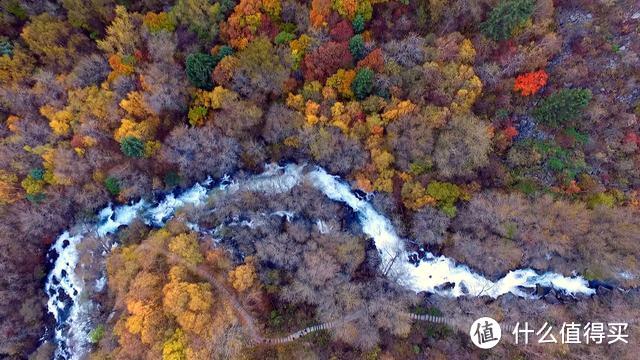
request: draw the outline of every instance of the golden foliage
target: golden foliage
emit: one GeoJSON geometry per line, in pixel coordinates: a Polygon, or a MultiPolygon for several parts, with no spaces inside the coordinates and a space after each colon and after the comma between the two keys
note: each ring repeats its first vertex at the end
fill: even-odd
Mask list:
{"type": "MultiPolygon", "coordinates": [[[[153,304],[146,304],[141,301],[129,301],[127,304],[127,309],[130,315],[126,320],[125,325],[126,328],[130,333],[139,335],[142,342],[150,345],[156,343],[162,339],[164,331],[162,331],[166,324],[164,316],[157,305],[153,304]]],[[[126,334],[120,334],[120,337],[127,336],[126,334]]]]}
{"type": "Polygon", "coordinates": [[[393,102],[386,107],[384,113],[381,115],[383,120],[387,123],[392,121],[396,119],[401,116],[405,115],[414,111],[418,108],[418,107],[409,100],[400,101],[394,98],[393,102]]]}
{"type": "Polygon", "coordinates": [[[296,70],[298,69],[307,49],[311,43],[311,37],[306,34],[303,34],[297,39],[292,40],[289,44],[291,50],[291,54],[293,61],[294,59],[293,69],[296,70]]]}
{"type": "Polygon", "coordinates": [[[71,123],[73,119],[73,116],[70,111],[66,110],[62,110],[56,111],[52,106],[46,105],[40,108],[40,113],[49,120],[49,124],[54,133],[54,134],[62,136],[68,134],[71,129],[71,123]]]}
{"type": "Polygon", "coordinates": [[[474,47],[470,40],[465,38],[460,46],[458,57],[461,62],[467,64],[473,64],[474,60],[475,60],[476,52],[474,47]]]}
{"type": "Polygon", "coordinates": [[[10,204],[17,200],[17,189],[16,185],[18,178],[16,175],[0,169],[0,205],[10,204]]]}
{"type": "Polygon", "coordinates": [[[114,139],[119,142],[124,138],[128,136],[133,136],[143,141],[149,140],[154,138],[156,132],[159,125],[159,118],[152,117],[147,120],[137,122],[126,118],[122,119],[120,127],[114,132],[114,139]]]}
{"type": "Polygon", "coordinates": [[[119,105],[123,109],[130,115],[139,119],[143,119],[153,114],[147,105],[143,98],[142,93],[136,91],[132,91],[127,94],[127,98],[122,100],[119,105]]]}
{"type": "Polygon", "coordinates": [[[173,335],[168,340],[164,342],[162,352],[162,360],[187,360],[187,348],[186,339],[184,333],[181,329],[176,329],[173,335]]]}
{"type": "Polygon", "coordinates": [[[136,48],[136,41],[139,37],[134,26],[134,15],[129,14],[124,6],[118,4],[115,9],[116,17],[107,28],[106,35],[103,40],[98,40],[97,44],[99,48],[108,53],[123,56],[133,54],[136,48]]]}
{"type": "Polygon", "coordinates": [[[200,251],[197,241],[197,237],[196,233],[184,233],[176,236],[171,239],[168,246],[170,251],[181,257],[188,262],[193,264],[197,264],[202,263],[204,259],[200,251]]]}
{"type": "Polygon", "coordinates": [[[437,202],[434,198],[427,194],[427,191],[421,183],[414,181],[408,181],[403,184],[401,193],[403,204],[408,208],[413,210],[417,210],[427,205],[433,205],[437,202]]]}
{"type": "Polygon", "coordinates": [[[27,176],[21,183],[22,188],[23,188],[28,195],[34,195],[42,192],[44,184],[45,184],[43,180],[35,179],[30,176],[27,176]]]}
{"type": "Polygon", "coordinates": [[[232,285],[237,291],[242,292],[250,288],[254,283],[257,278],[256,271],[255,267],[251,261],[248,262],[235,268],[235,269],[229,272],[228,276],[230,281],[232,285]]]}
{"type": "Polygon", "coordinates": [[[7,54],[0,56],[0,84],[4,85],[15,84],[20,82],[28,77],[33,71],[35,64],[35,59],[22,48],[18,44],[13,50],[13,55],[11,56],[7,54]]]}
{"type": "Polygon", "coordinates": [[[220,109],[227,106],[231,102],[237,101],[238,97],[237,93],[236,93],[221,86],[216,86],[213,90],[209,91],[198,89],[196,92],[196,96],[192,106],[201,106],[210,109],[215,110],[220,109]]]}
{"type": "Polygon", "coordinates": [[[323,116],[319,117],[317,116],[319,112],[320,108],[319,104],[311,100],[307,100],[305,104],[305,116],[306,120],[309,125],[314,125],[321,121],[323,116]]]}
{"type": "Polygon", "coordinates": [[[213,300],[211,290],[211,285],[204,283],[170,282],[163,287],[163,306],[166,312],[175,317],[177,323],[185,330],[200,334],[209,334],[211,330],[210,326],[212,319],[210,310],[213,305],[213,300]]]}
{"type": "Polygon", "coordinates": [[[304,99],[302,95],[300,94],[295,95],[291,93],[288,93],[286,101],[286,105],[291,108],[297,110],[301,112],[304,110],[305,106],[304,99]]]}
{"type": "Polygon", "coordinates": [[[345,98],[351,99],[354,95],[351,86],[351,85],[356,75],[356,70],[349,70],[339,69],[335,74],[328,78],[326,82],[326,86],[329,86],[337,90],[338,94],[345,98]]]}
{"type": "Polygon", "coordinates": [[[482,91],[482,83],[475,73],[472,66],[464,64],[452,63],[443,64],[434,62],[424,63],[424,68],[436,70],[441,73],[444,78],[443,83],[439,85],[442,90],[451,97],[451,103],[449,107],[453,113],[464,113],[469,111],[482,91]]]}

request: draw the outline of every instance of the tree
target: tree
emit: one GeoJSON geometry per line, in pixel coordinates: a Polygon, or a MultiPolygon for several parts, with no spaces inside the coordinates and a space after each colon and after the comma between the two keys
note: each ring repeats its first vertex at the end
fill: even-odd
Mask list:
{"type": "Polygon", "coordinates": [[[49,65],[55,65],[64,68],[70,67],[75,57],[77,47],[81,45],[84,39],[82,35],[73,32],[68,23],[57,19],[48,13],[44,13],[33,18],[30,24],[24,27],[22,31],[21,36],[31,51],[39,57],[44,64],[49,65]]]}
{"type": "Polygon", "coordinates": [[[350,40],[353,37],[354,33],[350,24],[345,20],[343,20],[335,25],[331,30],[330,33],[332,39],[337,42],[342,42],[350,40]]]}
{"type": "Polygon", "coordinates": [[[361,34],[358,34],[354,36],[349,40],[349,49],[352,56],[355,60],[359,60],[363,58],[365,55],[366,49],[363,37],[361,34]]]}
{"type": "Polygon", "coordinates": [[[251,42],[242,50],[237,53],[238,63],[232,78],[231,84],[231,88],[242,96],[247,97],[258,103],[262,103],[266,98],[280,96],[285,82],[289,77],[289,70],[283,65],[283,61],[278,54],[271,43],[267,38],[261,37],[251,42]]]}
{"type": "Polygon", "coordinates": [[[179,256],[184,260],[194,265],[202,263],[204,259],[202,255],[198,246],[196,233],[190,233],[188,234],[185,233],[174,236],[169,242],[168,249],[173,253],[179,256]]]}
{"type": "Polygon", "coordinates": [[[183,330],[178,328],[169,339],[164,342],[162,350],[162,360],[188,360],[186,352],[187,346],[185,336],[183,330]]]}
{"type": "Polygon", "coordinates": [[[287,139],[291,139],[292,137],[299,136],[304,122],[302,115],[299,112],[293,111],[283,105],[278,103],[273,103],[265,115],[265,123],[262,129],[262,136],[264,140],[270,144],[276,144],[281,143],[287,139]]]}
{"type": "Polygon", "coordinates": [[[122,153],[129,157],[139,158],[144,156],[145,152],[145,144],[139,139],[133,136],[126,136],[120,141],[120,146],[122,153]]]}
{"type": "Polygon", "coordinates": [[[153,12],[149,12],[144,15],[143,22],[144,24],[151,33],[157,33],[161,31],[172,32],[175,30],[175,25],[174,20],[168,13],[164,12],[157,13],[153,12]]]}
{"type": "Polygon", "coordinates": [[[118,196],[121,190],[120,188],[120,184],[117,178],[111,177],[107,177],[104,182],[105,187],[110,194],[114,196],[118,196]]]}
{"type": "Polygon", "coordinates": [[[68,80],[71,86],[75,88],[81,88],[93,85],[99,85],[106,80],[109,73],[109,65],[104,57],[93,53],[92,55],[81,58],[75,65],[69,75],[68,80]]]}
{"type": "Polygon", "coordinates": [[[491,145],[487,127],[483,124],[472,114],[455,115],[451,120],[447,127],[441,131],[437,140],[434,155],[438,170],[444,177],[467,176],[471,176],[477,168],[485,165],[488,161],[488,155],[491,145]]]}
{"type": "Polygon", "coordinates": [[[302,66],[302,70],[304,74],[305,80],[310,81],[317,80],[323,82],[331,75],[341,68],[347,68],[352,62],[352,57],[347,43],[328,42],[322,45],[314,51],[306,54],[303,60],[302,66]]]}
{"type": "Polygon", "coordinates": [[[330,173],[340,175],[349,173],[364,166],[367,158],[367,154],[362,147],[359,142],[345,135],[338,129],[333,126],[328,128],[321,128],[317,130],[309,129],[307,133],[303,135],[303,139],[307,145],[308,150],[315,161],[327,169],[330,173]]]}
{"type": "Polygon", "coordinates": [[[0,56],[7,55],[11,57],[13,54],[13,44],[5,37],[0,37],[0,56]]]}
{"type": "Polygon", "coordinates": [[[409,171],[412,169],[423,169],[420,171],[416,171],[416,175],[420,175],[423,171],[428,169],[433,165],[432,154],[435,142],[434,137],[434,124],[430,123],[428,118],[415,114],[410,114],[400,117],[394,121],[387,127],[388,135],[388,140],[395,156],[396,163],[399,169],[403,171],[409,171]]]}
{"type": "Polygon", "coordinates": [[[327,25],[326,21],[331,12],[331,0],[312,0],[311,5],[310,17],[311,21],[311,25],[317,28],[322,27],[327,25]]]}
{"type": "Polygon", "coordinates": [[[63,0],[62,3],[67,12],[67,17],[72,26],[81,28],[90,32],[102,32],[104,25],[110,20],[113,9],[114,2],[107,0],[91,0],[87,1],[79,0],[63,0]]]}
{"type": "Polygon", "coordinates": [[[35,66],[35,61],[33,58],[23,47],[15,46],[12,55],[6,54],[0,56],[0,84],[13,84],[21,82],[30,76],[35,66]]]}
{"type": "Polygon", "coordinates": [[[533,0],[502,0],[497,6],[493,8],[487,20],[481,24],[481,29],[485,35],[496,41],[508,40],[512,35],[515,29],[522,25],[527,21],[534,11],[536,2],[533,0]]]}
{"type": "Polygon", "coordinates": [[[400,65],[409,68],[414,66],[423,64],[425,60],[425,55],[424,51],[425,41],[423,38],[419,37],[414,34],[411,34],[401,40],[392,40],[384,44],[383,48],[385,55],[400,65]]]}
{"type": "Polygon", "coordinates": [[[540,71],[531,72],[520,75],[515,79],[514,87],[514,91],[520,92],[522,96],[527,96],[532,95],[538,92],[541,88],[545,86],[547,82],[548,76],[545,70],[538,70],[540,71]]]}
{"type": "Polygon", "coordinates": [[[180,113],[187,108],[188,95],[187,92],[187,80],[181,66],[174,61],[173,57],[176,51],[177,41],[175,35],[164,31],[149,36],[147,44],[148,52],[153,62],[141,71],[141,78],[143,79],[144,95],[144,99],[150,109],[156,114],[164,114],[167,112],[180,113]]]}
{"type": "Polygon", "coordinates": [[[216,64],[213,57],[210,55],[202,53],[191,53],[186,60],[186,70],[187,76],[192,85],[201,89],[210,90],[213,88],[212,76],[212,72],[216,64]]]}
{"type": "Polygon", "coordinates": [[[357,100],[364,100],[371,92],[373,88],[373,83],[374,73],[371,69],[367,68],[362,68],[357,72],[355,77],[351,85],[353,92],[357,100]]]}
{"type": "Polygon", "coordinates": [[[455,217],[457,210],[454,203],[462,196],[460,188],[455,184],[444,182],[433,181],[428,184],[426,191],[427,194],[438,202],[439,207],[443,213],[450,217],[455,217]]]}
{"type": "Polygon", "coordinates": [[[218,64],[221,60],[227,56],[233,55],[235,53],[234,52],[233,48],[227,45],[224,45],[219,47],[213,56],[215,65],[216,64],[218,64]]]}
{"type": "Polygon", "coordinates": [[[4,170],[0,170],[0,206],[12,203],[18,200],[17,191],[18,189],[16,184],[18,179],[16,175],[11,173],[4,170]]]}
{"type": "Polygon", "coordinates": [[[209,42],[218,36],[219,31],[218,22],[224,20],[225,16],[236,6],[236,1],[232,0],[224,0],[213,3],[207,0],[178,0],[172,8],[170,14],[174,18],[176,23],[184,26],[195,33],[202,42],[209,42]]]}
{"type": "Polygon", "coordinates": [[[358,34],[363,32],[365,28],[366,24],[366,22],[365,18],[362,13],[361,13],[356,14],[356,15],[352,21],[352,27],[354,32],[358,34]]]}
{"type": "Polygon", "coordinates": [[[130,56],[134,54],[135,50],[139,48],[140,37],[137,32],[137,26],[139,15],[133,15],[129,14],[126,8],[121,5],[117,5],[115,9],[116,17],[107,28],[105,38],[97,41],[98,47],[109,54],[115,54],[119,56],[130,56]]]}
{"type": "Polygon", "coordinates": [[[575,118],[579,116],[580,112],[586,108],[592,96],[590,90],[586,89],[562,89],[549,96],[540,102],[537,107],[533,110],[533,116],[538,120],[551,126],[556,127],[567,121],[575,118]]]}
{"type": "Polygon", "coordinates": [[[255,267],[252,263],[246,263],[237,267],[233,270],[229,272],[229,280],[234,288],[239,292],[243,292],[250,288],[253,285],[257,278],[255,267]]]}
{"type": "Polygon", "coordinates": [[[418,211],[414,212],[412,215],[410,230],[411,237],[425,245],[440,245],[445,241],[445,237],[447,234],[447,230],[451,221],[451,218],[442,212],[437,210],[433,207],[427,206],[418,211]]]}
{"type": "Polygon", "coordinates": [[[336,73],[327,79],[325,86],[334,88],[338,94],[344,98],[349,99],[353,97],[354,95],[352,88],[353,82],[356,76],[356,70],[349,70],[339,69],[336,73]]]}
{"type": "Polygon", "coordinates": [[[180,171],[180,175],[186,178],[202,180],[208,175],[218,178],[231,173],[236,169],[240,151],[239,145],[236,140],[223,135],[219,130],[211,126],[206,125],[199,128],[188,128],[182,125],[174,128],[164,142],[160,154],[162,160],[166,163],[176,165],[180,171]]]}
{"type": "Polygon", "coordinates": [[[257,37],[261,35],[274,36],[268,33],[277,31],[272,23],[272,19],[276,20],[280,18],[281,6],[280,0],[240,0],[237,6],[233,7],[233,12],[221,26],[222,31],[225,37],[229,39],[230,44],[235,48],[239,49],[243,49],[257,37]]]}
{"type": "Polygon", "coordinates": [[[211,309],[213,306],[213,299],[211,289],[211,285],[207,283],[192,283],[173,279],[163,287],[163,292],[164,296],[163,301],[163,306],[166,312],[173,316],[182,329],[206,336],[215,330],[211,328],[212,318],[211,309]]]}
{"type": "Polygon", "coordinates": [[[377,48],[372,51],[365,57],[357,63],[357,68],[361,68],[366,67],[371,69],[379,73],[384,72],[384,59],[382,50],[379,48],[377,48]]]}

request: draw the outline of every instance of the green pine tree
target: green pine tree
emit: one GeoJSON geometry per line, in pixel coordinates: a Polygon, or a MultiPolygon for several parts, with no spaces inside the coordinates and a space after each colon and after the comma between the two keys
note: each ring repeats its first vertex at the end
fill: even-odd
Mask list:
{"type": "Polygon", "coordinates": [[[211,77],[211,73],[216,64],[214,58],[210,55],[202,53],[191,53],[186,60],[186,71],[189,81],[195,86],[202,89],[209,90],[213,89],[213,82],[211,77]]]}
{"type": "Polygon", "coordinates": [[[551,126],[555,127],[578,116],[581,111],[587,106],[592,96],[590,90],[586,89],[562,89],[549,96],[540,102],[533,112],[533,116],[538,120],[551,126]]]}
{"type": "Polygon", "coordinates": [[[371,69],[367,68],[362,68],[357,72],[355,77],[351,85],[353,93],[358,100],[363,100],[371,93],[373,86],[374,73],[371,69]]]}
{"type": "Polygon", "coordinates": [[[357,34],[352,37],[349,42],[349,49],[352,55],[355,60],[359,60],[363,58],[366,50],[364,40],[362,35],[361,34],[357,34]]]}
{"type": "Polygon", "coordinates": [[[494,7],[486,21],[481,24],[481,30],[486,36],[496,41],[506,40],[510,38],[516,28],[523,25],[530,17],[534,10],[535,4],[535,0],[506,0],[494,7]]]}
{"type": "Polygon", "coordinates": [[[143,142],[139,139],[133,136],[128,136],[123,138],[120,144],[121,149],[122,153],[129,157],[134,157],[139,158],[144,156],[144,151],[145,147],[143,142]]]}

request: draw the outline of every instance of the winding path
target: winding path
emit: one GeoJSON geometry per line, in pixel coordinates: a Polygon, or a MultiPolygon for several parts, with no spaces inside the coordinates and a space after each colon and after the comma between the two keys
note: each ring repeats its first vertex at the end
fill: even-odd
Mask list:
{"type": "MultiPolygon", "coordinates": [[[[233,294],[232,290],[228,289],[223,280],[211,273],[206,265],[195,265],[174,254],[162,249],[156,248],[149,249],[165,255],[171,262],[180,264],[194,274],[205,280],[209,283],[224,297],[230,302],[248,335],[250,339],[251,343],[258,345],[278,345],[292,342],[307,335],[318,331],[334,329],[365,316],[368,312],[364,308],[346,315],[335,320],[307,327],[282,337],[265,337],[261,336],[253,316],[246,311],[242,305],[233,294]]],[[[444,316],[439,316],[427,314],[420,314],[408,313],[398,310],[399,313],[407,315],[412,321],[423,321],[431,323],[445,325],[465,332],[467,328],[460,319],[444,316]]],[[[513,328],[510,324],[501,324],[502,332],[510,332],[513,328]]],[[[145,246],[149,244],[142,244],[139,246],[145,246]]]]}

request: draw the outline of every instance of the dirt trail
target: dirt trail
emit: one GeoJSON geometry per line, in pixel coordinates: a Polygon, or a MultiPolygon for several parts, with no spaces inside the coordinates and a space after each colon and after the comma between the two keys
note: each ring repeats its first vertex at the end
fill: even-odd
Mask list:
{"type": "MultiPolygon", "coordinates": [[[[233,291],[224,284],[224,280],[219,279],[209,271],[206,265],[195,265],[188,262],[180,257],[165,250],[154,249],[168,258],[171,262],[180,264],[194,274],[205,280],[213,286],[217,292],[227,299],[234,309],[252,343],[266,345],[275,345],[282,344],[294,341],[311,333],[322,330],[328,330],[336,328],[367,315],[366,309],[359,310],[332,321],[310,326],[282,337],[263,337],[258,330],[257,322],[252,315],[248,313],[234,295],[233,291]]],[[[408,313],[409,318],[414,321],[424,321],[436,324],[442,324],[461,331],[466,331],[469,325],[464,321],[455,318],[425,314],[420,314],[408,313]]],[[[500,324],[504,332],[510,332],[513,327],[507,324],[500,324]]]]}

